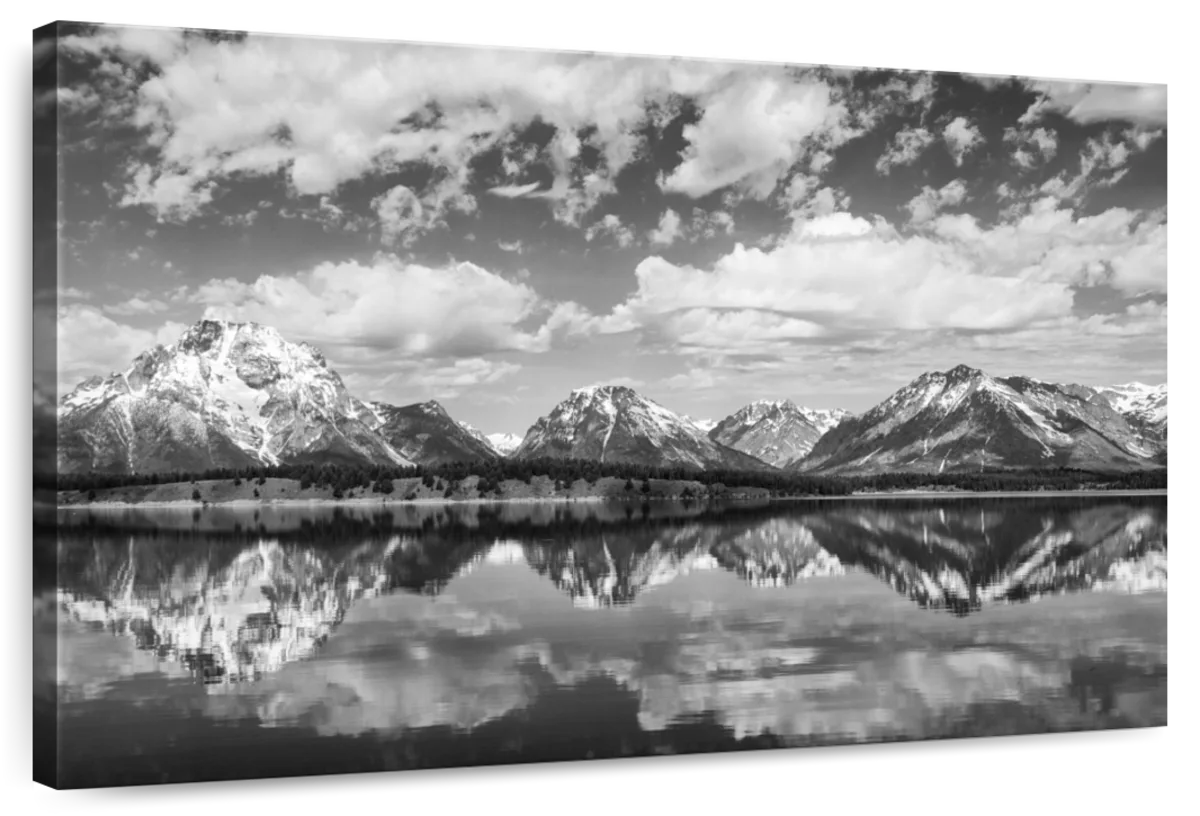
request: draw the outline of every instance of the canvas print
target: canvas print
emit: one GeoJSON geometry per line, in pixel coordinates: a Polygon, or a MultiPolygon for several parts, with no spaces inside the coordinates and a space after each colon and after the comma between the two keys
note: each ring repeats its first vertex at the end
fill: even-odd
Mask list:
{"type": "Polygon", "coordinates": [[[34,32],[34,777],[71,788],[1165,726],[1167,719],[1167,110],[1165,85],[858,67],[752,63],[58,22],[34,32]]]}

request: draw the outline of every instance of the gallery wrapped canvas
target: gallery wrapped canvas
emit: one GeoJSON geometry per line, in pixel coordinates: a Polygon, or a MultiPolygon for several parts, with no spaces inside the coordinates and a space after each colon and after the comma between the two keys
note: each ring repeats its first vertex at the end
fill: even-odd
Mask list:
{"type": "Polygon", "coordinates": [[[1161,726],[1167,721],[1167,118],[1165,86],[793,64],[760,64],[58,22],[34,31],[34,778],[70,788],[1161,726]]]}

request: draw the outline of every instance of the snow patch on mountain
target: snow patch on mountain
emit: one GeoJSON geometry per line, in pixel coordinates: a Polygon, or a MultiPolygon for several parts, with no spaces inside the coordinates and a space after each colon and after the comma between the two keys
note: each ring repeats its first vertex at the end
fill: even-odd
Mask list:
{"type": "Polygon", "coordinates": [[[493,433],[485,437],[495,450],[503,456],[509,456],[518,448],[523,440],[523,437],[516,434],[508,433],[493,433]]]}
{"type": "Polygon", "coordinates": [[[654,465],[681,465],[694,468],[717,467],[755,468],[763,466],[749,457],[715,443],[692,422],[627,387],[611,386],[588,386],[574,390],[546,416],[540,418],[530,429],[513,455],[520,458],[575,458],[654,465]]]}
{"type": "Polygon", "coordinates": [[[777,467],[787,467],[803,459],[822,436],[850,414],[846,411],[816,409],[797,406],[792,400],[760,400],[751,403],[718,423],[709,432],[709,437],[720,443],[741,451],[777,467]]]}
{"type": "Polygon", "coordinates": [[[997,378],[967,366],[958,366],[946,372],[927,372],[861,416],[848,418],[825,434],[798,468],[828,472],[876,471],[891,468],[940,472],[950,469],[989,467],[1044,467],[1065,466],[1100,469],[1152,467],[1163,448],[1152,436],[1132,424],[1097,390],[1077,385],[1048,383],[1025,377],[997,378]]]}

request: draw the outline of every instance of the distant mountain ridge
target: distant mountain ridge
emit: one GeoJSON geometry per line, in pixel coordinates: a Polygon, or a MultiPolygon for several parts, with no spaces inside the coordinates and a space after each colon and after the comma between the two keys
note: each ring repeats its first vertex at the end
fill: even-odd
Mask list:
{"type": "Polygon", "coordinates": [[[606,385],[576,389],[547,415],[538,419],[512,455],[516,458],[581,458],[602,461],[661,466],[679,465],[694,468],[762,469],[768,466],[753,457],[714,442],[693,422],[626,387],[606,385]]]}
{"type": "Polygon", "coordinates": [[[491,434],[486,437],[490,445],[500,454],[504,456],[511,455],[520,445],[524,437],[509,433],[496,433],[491,434]]]}
{"type": "Polygon", "coordinates": [[[792,400],[760,400],[750,404],[722,420],[709,430],[709,437],[718,443],[746,453],[776,467],[785,468],[804,459],[823,435],[851,413],[843,410],[822,410],[798,407],[792,400]]]}
{"type": "Polygon", "coordinates": [[[817,473],[865,473],[888,469],[938,472],[989,467],[1020,468],[1072,467],[1084,469],[1124,470],[1154,467],[1165,449],[1132,425],[1101,391],[1084,386],[1051,384],[1025,377],[996,378],[962,364],[946,372],[928,372],[860,416],[847,418],[819,439],[808,456],[791,467],[817,473]]]}

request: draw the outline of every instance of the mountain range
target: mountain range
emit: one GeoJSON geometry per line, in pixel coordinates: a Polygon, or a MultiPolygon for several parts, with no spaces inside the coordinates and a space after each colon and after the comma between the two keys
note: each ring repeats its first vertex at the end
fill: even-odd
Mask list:
{"type": "Polygon", "coordinates": [[[610,462],[664,466],[679,465],[696,468],[765,469],[764,462],[713,440],[699,426],[625,386],[605,385],[578,389],[530,428],[521,444],[511,455],[516,458],[579,458],[610,462]]]}
{"type": "Polygon", "coordinates": [[[946,372],[928,372],[866,413],[843,420],[817,441],[807,457],[791,466],[796,469],[824,473],[851,473],[891,470],[940,472],[988,467],[1019,468],[1068,467],[1105,470],[1139,469],[1165,463],[1166,409],[1163,386],[1161,443],[1134,414],[1147,409],[1140,400],[1117,401],[1127,413],[1122,413],[1104,391],[1082,386],[1047,383],[1027,377],[996,378],[962,364],[946,372]]]}
{"type": "Polygon", "coordinates": [[[862,415],[803,407],[789,400],[755,401],[718,422],[679,415],[628,387],[609,385],[577,389],[520,436],[484,433],[454,418],[435,400],[402,407],[353,397],[319,350],[308,344],[287,342],[275,329],[257,324],[204,320],[187,329],[176,343],[144,351],[125,371],[87,379],[58,403],[58,472],[154,472],[317,462],[410,466],[497,459],[574,458],[652,466],[739,470],[782,470],[819,474],[851,474],[895,470],[938,472],[996,467],[1017,468],[1072,467],[1105,470],[1133,470],[1166,465],[1167,386],[1135,383],[1105,387],[1047,383],[1027,377],[997,378],[967,366],[924,374],[862,415]]]}

